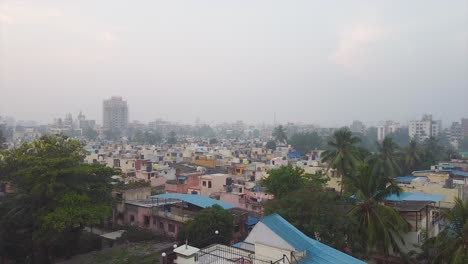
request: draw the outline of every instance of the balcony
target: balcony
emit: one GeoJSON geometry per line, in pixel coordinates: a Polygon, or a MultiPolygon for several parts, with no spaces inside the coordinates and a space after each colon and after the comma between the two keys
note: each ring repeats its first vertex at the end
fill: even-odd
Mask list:
{"type": "Polygon", "coordinates": [[[175,209],[170,212],[162,210],[161,211],[162,208],[155,207],[153,208],[152,209],[152,215],[154,215],[173,220],[179,222],[185,223],[189,220],[193,219],[196,214],[196,213],[188,211],[175,209]]]}

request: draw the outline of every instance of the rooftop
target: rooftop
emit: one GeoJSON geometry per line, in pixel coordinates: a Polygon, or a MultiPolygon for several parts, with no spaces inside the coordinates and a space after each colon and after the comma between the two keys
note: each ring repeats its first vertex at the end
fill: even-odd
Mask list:
{"type": "Polygon", "coordinates": [[[347,263],[352,264],[356,263],[363,264],[364,262],[346,254],[322,243],[309,237],[304,234],[278,214],[272,214],[261,219],[261,222],[285,240],[298,251],[307,251],[307,256],[298,262],[302,264],[324,264],[347,263]]]}
{"type": "Polygon", "coordinates": [[[422,193],[405,192],[401,192],[399,195],[395,194],[390,195],[385,199],[388,201],[398,202],[407,201],[422,201],[439,202],[443,200],[444,200],[445,196],[443,195],[430,194],[422,193]]]}
{"type": "Polygon", "coordinates": [[[150,198],[155,199],[174,199],[183,201],[197,206],[202,208],[206,208],[211,207],[214,205],[218,205],[227,210],[235,207],[231,205],[205,196],[199,195],[189,194],[169,193],[165,193],[167,194],[162,194],[158,195],[150,196],[150,198]]]}

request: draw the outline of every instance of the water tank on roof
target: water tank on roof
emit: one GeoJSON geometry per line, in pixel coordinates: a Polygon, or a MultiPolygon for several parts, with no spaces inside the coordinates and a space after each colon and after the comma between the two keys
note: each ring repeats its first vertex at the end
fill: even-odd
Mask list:
{"type": "Polygon", "coordinates": [[[443,187],[448,188],[454,188],[454,186],[453,179],[450,178],[445,181],[445,186],[443,187]]]}
{"type": "Polygon", "coordinates": [[[226,186],[231,186],[233,182],[232,177],[227,177],[226,180],[226,186]]]}

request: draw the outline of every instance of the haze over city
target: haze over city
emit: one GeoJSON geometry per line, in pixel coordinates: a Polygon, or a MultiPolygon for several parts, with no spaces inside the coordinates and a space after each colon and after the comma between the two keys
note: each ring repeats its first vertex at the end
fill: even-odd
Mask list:
{"type": "Polygon", "coordinates": [[[330,126],[347,124],[356,119],[368,122],[391,119],[405,121],[419,118],[424,113],[430,113],[447,124],[460,118],[468,112],[468,3],[464,1],[284,1],[100,1],[19,1],[3,0],[0,7],[0,114],[47,123],[69,112],[76,114],[81,109],[89,117],[102,123],[102,101],[113,95],[120,95],[129,102],[129,119],[147,122],[159,118],[175,121],[191,123],[198,117],[208,122],[243,120],[250,123],[272,123],[275,111],[278,122],[305,122],[330,126]]]}

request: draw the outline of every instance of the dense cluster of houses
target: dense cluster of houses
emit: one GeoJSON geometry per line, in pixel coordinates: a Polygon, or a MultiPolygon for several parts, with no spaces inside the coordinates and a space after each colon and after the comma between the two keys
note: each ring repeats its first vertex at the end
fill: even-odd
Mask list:
{"type": "MultiPolygon", "coordinates": [[[[175,238],[185,222],[191,219],[201,210],[216,204],[231,212],[235,219],[234,243],[241,243],[236,252],[257,250],[271,261],[279,256],[261,252],[260,248],[268,251],[269,245],[288,252],[287,259],[296,258],[307,259],[308,251],[296,248],[279,235],[270,234],[276,242],[266,242],[261,239],[270,232],[263,224],[270,217],[280,222],[286,221],[279,216],[264,216],[263,204],[273,198],[258,181],[267,176],[269,170],[289,165],[301,167],[307,173],[327,173],[327,164],[322,163],[320,157],[322,151],[316,149],[303,157],[287,146],[280,146],[275,150],[269,150],[262,144],[222,142],[216,145],[191,143],[161,146],[139,146],[128,144],[89,145],[86,149],[88,153],[85,162],[102,164],[122,170],[122,175],[115,175],[115,183],[122,185],[145,181],[146,185],[114,191],[120,202],[114,213],[114,222],[118,224],[138,226],[156,233],[175,238]],[[290,251],[293,246],[296,251],[290,251]],[[254,234],[259,238],[253,239],[254,234]]],[[[454,160],[451,162],[434,165],[430,170],[412,172],[412,175],[397,177],[396,181],[405,191],[399,195],[388,197],[386,203],[399,211],[412,225],[412,230],[405,235],[406,244],[404,248],[406,252],[416,249],[413,245],[421,244],[424,236],[436,236],[444,227],[440,209],[453,207],[455,196],[464,199],[468,198],[468,164],[466,160],[454,160]]],[[[339,190],[338,180],[331,169],[328,173],[329,179],[328,188],[339,190]]],[[[195,250],[190,251],[188,246],[179,250],[181,255],[195,250]]],[[[294,229],[292,233],[297,234],[298,230],[294,229]]],[[[321,242],[309,242],[313,245],[321,242]]],[[[294,228],[288,223],[288,228],[294,228]]]]}

